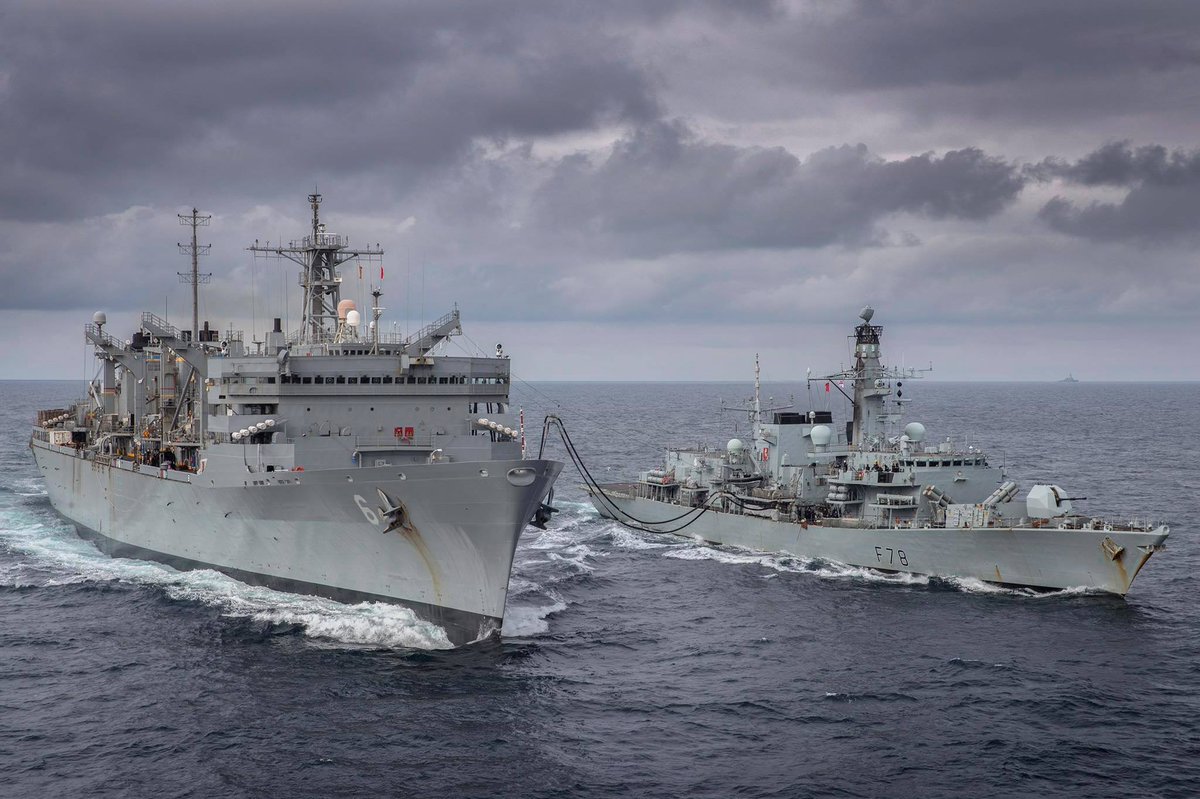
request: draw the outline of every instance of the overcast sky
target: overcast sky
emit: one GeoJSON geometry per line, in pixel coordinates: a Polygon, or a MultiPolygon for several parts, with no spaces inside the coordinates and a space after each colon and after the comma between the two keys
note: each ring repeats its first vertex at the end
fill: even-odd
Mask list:
{"type": "MultiPolygon", "coordinates": [[[[190,327],[190,292],[175,275],[189,267],[176,214],[196,207],[214,217],[200,240],[213,245],[201,268],[214,278],[202,291],[204,319],[261,332],[275,315],[296,327],[300,298],[295,266],[254,261],[245,248],[256,239],[297,238],[307,232],[306,194],[318,188],[328,229],[385,248],[385,329],[410,330],[459,303],[468,336],[486,351],[502,340],[520,377],[537,379],[749,379],[756,351],[768,379],[788,380],[845,363],[847,335],[862,304],[874,305],[891,361],[926,366],[947,379],[1196,379],[1200,372],[1200,10],[1198,2],[1005,0],[1001,2],[424,2],[0,2],[0,337],[0,378],[89,378],[94,371],[81,331],[95,310],[107,311],[114,333],[127,337],[144,308],[190,327]]],[[[346,291],[359,300],[367,288],[350,269],[346,291]]]]}

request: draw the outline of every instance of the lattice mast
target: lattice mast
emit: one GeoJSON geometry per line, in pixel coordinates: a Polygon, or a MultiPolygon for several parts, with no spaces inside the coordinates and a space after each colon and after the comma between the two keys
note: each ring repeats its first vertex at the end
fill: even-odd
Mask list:
{"type": "Polygon", "coordinates": [[[322,199],[321,195],[315,193],[308,196],[312,211],[312,233],[299,241],[289,242],[287,246],[255,243],[249,250],[257,255],[290,260],[301,266],[300,281],[304,295],[299,343],[316,343],[332,340],[336,334],[338,321],[337,308],[340,298],[341,280],[337,267],[351,260],[381,263],[383,251],[378,244],[364,249],[351,249],[343,236],[326,232],[324,224],[320,222],[319,209],[322,199]]]}
{"type": "Polygon", "coordinates": [[[191,256],[191,273],[181,272],[177,273],[181,283],[190,283],[192,287],[192,296],[193,318],[191,337],[192,342],[198,341],[199,324],[198,313],[198,286],[202,283],[206,284],[211,281],[212,273],[201,274],[198,270],[198,260],[200,255],[208,255],[211,248],[211,244],[199,245],[197,231],[199,226],[209,226],[211,219],[211,215],[200,215],[195,207],[189,215],[178,214],[180,225],[187,225],[191,227],[191,244],[176,243],[181,252],[191,256]]]}

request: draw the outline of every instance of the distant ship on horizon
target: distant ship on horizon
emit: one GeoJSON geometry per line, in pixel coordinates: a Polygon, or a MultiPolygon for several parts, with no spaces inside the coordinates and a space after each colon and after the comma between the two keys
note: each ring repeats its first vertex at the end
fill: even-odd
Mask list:
{"type": "Polygon", "coordinates": [[[1079,382],[1075,377],[1074,379],[1073,374],[1069,373],[1068,376],[1058,381],[1064,383],[1075,383],[1079,382]]]}

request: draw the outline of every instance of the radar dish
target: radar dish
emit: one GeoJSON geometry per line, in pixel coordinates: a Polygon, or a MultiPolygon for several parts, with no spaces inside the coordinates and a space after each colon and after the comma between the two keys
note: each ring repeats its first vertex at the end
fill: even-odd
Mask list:
{"type": "Polygon", "coordinates": [[[861,311],[859,315],[862,320],[866,323],[870,322],[874,314],[874,310],[871,306],[867,305],[861,311]]]}
{"type": "Polygon", "coordinates": [[[833,431],[829,426],[823,425],[816,425],[810,429],[809,435],[812,442],[815,446],[827,446],[832,439],[833,431]]]}

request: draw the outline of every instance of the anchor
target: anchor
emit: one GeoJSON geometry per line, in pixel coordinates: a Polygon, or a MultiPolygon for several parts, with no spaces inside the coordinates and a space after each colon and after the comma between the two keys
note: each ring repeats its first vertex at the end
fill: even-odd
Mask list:
{"type": "MultiPolygon", "coordinates": [[[[529,523],[531,526],[544,531],[548,522],[551,521],[552,514],[559,512],[558,509],[542,501],[529,523]]],[[[552,500],[552,491],[551,496],[547,498],[552,500]]]]}
{"type": "Polygon", "coordinates": [[[386,534],[399,529],[406,532],[411,532],[415,531],[403,502],[390,496],[380,488],[377,488],[377,493],[384,505],[377,508],[380,517],[389,523],[382,532],[386,534]]]}

